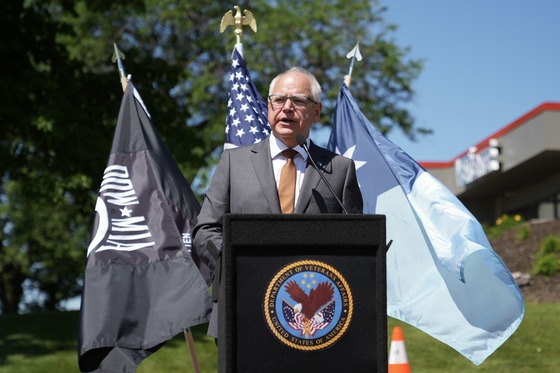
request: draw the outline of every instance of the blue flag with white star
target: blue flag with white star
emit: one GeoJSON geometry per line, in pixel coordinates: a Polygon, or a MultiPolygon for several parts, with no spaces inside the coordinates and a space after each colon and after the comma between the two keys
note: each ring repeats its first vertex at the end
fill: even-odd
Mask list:
{"type": "Polygon", "coordinates": [[[355,160],[357,175],[364,202],[364,212],[386,215],[387,238],[394,240],[387,254],[387,289],[388,315],[408,323],[452,347],[476,364],[480,364],[514,333],[524,317],[524,304],[521,293],[511,274],[502,260],[493,250],[480,224],[451,191],[427,172],[406,153],[382,135],[364,116],[347,87],[343,84],[338,97],[328,148],[355,160]]]}
{"type": "Polygon", "coordinates": [[[228,101],[226,121],[225,140],[224,148],[232,148],[257,143],[269,136],[271,130],[267,118],[267,103],[261,96],[252,82],[241,52],[242,46],[237,44],[232,54],[230,81],[230,87],[228,101]]]}

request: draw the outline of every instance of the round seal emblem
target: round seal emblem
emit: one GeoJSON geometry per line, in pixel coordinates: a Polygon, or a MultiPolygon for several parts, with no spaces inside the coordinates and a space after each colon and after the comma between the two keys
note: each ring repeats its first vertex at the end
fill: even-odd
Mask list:
{"type": "Polygon", "coordinates": [[[345,279],[335,268],[320,261],[304,260],[292,263],[279,270],[269,284],[264,299],[264,311],[267,324],[274,336],[284,344],[294,349],[305,351],[318,351],[331,346],[339,340],[347,330],[352,318],[353,308],[353,301],[351,291],[345,279]]]}

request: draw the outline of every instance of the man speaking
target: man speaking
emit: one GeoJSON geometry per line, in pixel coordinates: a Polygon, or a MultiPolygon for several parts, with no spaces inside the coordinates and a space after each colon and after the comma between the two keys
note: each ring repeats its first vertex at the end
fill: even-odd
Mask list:
{"type": "MultiPolygon", "coordinates": [[[[271,136],[260,143],[224,151],[205,196],[194,232],[194,248],[201,259],[214,271],[216,253],[222,249],[222,222],[225,214],[279,214],[362,213],[363,202],[356,177],[355,166],[353,161],[314,144],[309,138],[311,126],[319,120],[322,108],[321,99],[321,88],[315,77],[307,70],[297,67],[293,67],[272,80],[269,88],[268,105],[268,120],[272,130],[271,136]]],[[[207,334],[217,337],[217,308],[216,303],[207,334]]]]}

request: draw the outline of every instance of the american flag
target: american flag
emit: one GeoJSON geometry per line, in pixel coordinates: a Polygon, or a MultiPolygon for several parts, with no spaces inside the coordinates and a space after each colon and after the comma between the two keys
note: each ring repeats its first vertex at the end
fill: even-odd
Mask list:
{"type": "Polygon", "coordinates": [[[230,82],[230,87],[227,110],[224,148],[232,148],[257,143],[269,136],[271,129],[267,119],[267,104],[253,84],[241,53],[240,54],[241,46],[237,44],[232,54],[230,82]]]}
{"type": "Polygon", "coordinates": [[[287,323],[295,330],[300,331],[300,335],[308,338],[309,336],[314,337],[317,331],[328,327],[333,319],[335,310],[335,301],[330,302],[327,306],[320,311],[316,313],[314,317],[309,320],[308,321],[307,329],[305,324],[306,320],[305,317],[300,312],[296,312],[292,306],[284,300],[283,303],[283,315],[287,323]]]}

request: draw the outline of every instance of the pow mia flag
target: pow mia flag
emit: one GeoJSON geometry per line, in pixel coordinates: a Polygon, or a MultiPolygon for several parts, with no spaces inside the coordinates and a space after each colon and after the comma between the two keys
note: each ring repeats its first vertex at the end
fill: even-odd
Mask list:
{"type": "Polygon", "coordinates": [[[167,341],[187,328],[208,322],[212,303],[210,299],[207,285],[191,251],[191,235],[200,206],[182,173],[151,122],[150,116],[134,86],[129,82],[122,101],[110,156],[103,176],[95,209],[96,214],[91,243],[87,251],[87,261],[81,307],[80,333],[78,342],[79,364],[81,372],[134,372],[143,359],[155,352],[167,341]]]}

